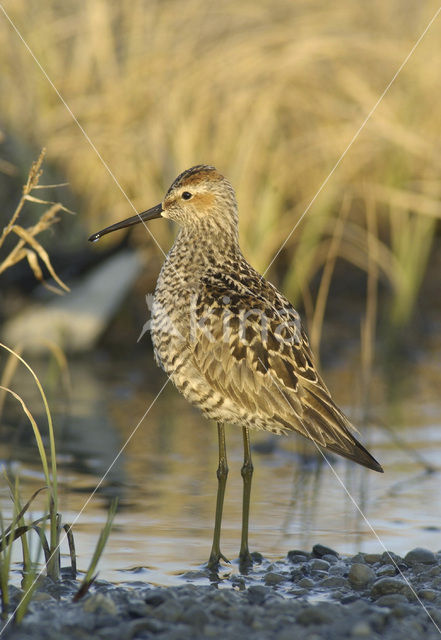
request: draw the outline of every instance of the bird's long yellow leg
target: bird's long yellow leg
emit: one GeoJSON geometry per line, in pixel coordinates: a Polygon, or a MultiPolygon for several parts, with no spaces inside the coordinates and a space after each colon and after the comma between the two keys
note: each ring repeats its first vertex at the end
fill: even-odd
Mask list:
{"type": "Polygon", "coordinates": [[[221,423],[217,423],[218,432],[219,454],[219,463],[217,471],[218,485],[213,543],[208,563],[208,567],[213,569],[217,568],[221,559],[227,562],[229,562],[220,551],[220,538],[221,526],[224,498],[228,472],[228,468],[226,452],[225,435],[224,425],[221,423]]]}
{"type": "Polygon", "coordinates": [[[251,456],[249,432],[248,427],[243,427],[244,461],[241,469],[241,473],[243,480],[243,499],[242,522],[242,527],[241,544],[239,557],[240,565],[248,565],[252,563],[252,559],[249,551],[248,542],[248,533],[249,517],[250,499],[253,470],[253,466],[251,456]]]}

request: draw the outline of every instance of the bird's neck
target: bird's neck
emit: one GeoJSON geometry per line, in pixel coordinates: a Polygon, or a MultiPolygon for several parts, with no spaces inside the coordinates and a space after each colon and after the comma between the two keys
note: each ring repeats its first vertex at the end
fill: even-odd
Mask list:
{"type": "Polygon", "coordinates": [[[170,257],[182,260],[195,266],[205,267],[216,266],[224,261],[226,256],[232,258],[242,256],[238,242],[238,235],[237,230],[232,229],[212,228],[206,229],[202,224],[195,227],[182,227],[170,252],[170,257]]]}

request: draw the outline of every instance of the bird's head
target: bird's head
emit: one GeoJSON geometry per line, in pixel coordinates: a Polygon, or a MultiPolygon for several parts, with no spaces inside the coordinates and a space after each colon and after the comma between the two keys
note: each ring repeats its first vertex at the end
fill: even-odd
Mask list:
{"type": "Polygon", "coordinates": [[[180,226],[205,232],[215,231],[221,233],[228,233],[237,236],[238,217],[236,197],[232,185],[214,167],[206,165],[198,165],[181,173],[173,182],[161,203],[150,209],[106,228],[92,235],[89,240],[94,242],[107,233],[153,219],[162,217],[177,222],[180,226]]]}

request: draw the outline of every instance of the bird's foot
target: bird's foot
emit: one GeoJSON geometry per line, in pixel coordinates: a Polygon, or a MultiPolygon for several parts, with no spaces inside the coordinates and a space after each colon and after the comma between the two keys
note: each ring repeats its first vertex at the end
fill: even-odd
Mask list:
{"type": "Polygon", "coordinates": [[[221,550],[212,550],[207,564],[208,569],[215,571],[219,568],[220,562],[221,560],[227,563],[227,564],[231,564],[229,560],[219,551],[221,550]]]}
{"type": "Polygon", "coordinates": [[[245,573],[252,567],[253,563],[253,558],[249,551],[248,547],[245,549],[240,551],[239,558],[239,567],[241,572],[245,573]]]}

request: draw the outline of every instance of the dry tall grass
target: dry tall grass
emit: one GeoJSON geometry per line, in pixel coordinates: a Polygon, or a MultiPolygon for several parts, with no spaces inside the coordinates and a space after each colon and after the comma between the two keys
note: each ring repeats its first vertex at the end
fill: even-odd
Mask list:
{"type": "MultiPolygon", "coordinates": [[[[415,3],[339,0],[335,2],[273,0],[211,3],[200,0],[137,0],[121,4],[109,0],[28,2],[24,0],[5,1],[6,10],[135,205],[141,209],[156,203],[171,179],[186,167],[200,162],[213,163],[229,176],[237,189],[241,211],[241,238],[246,254],[259,269],[265,269],[438,7],[438,2],[415,3]]],[[[284,289],[295,301],[321,267],[340,258],[366,271],[375,260],[381,278],[390,284],[394,298],[392,317],[396,323],[405,322],[411,312],[428,258],[436,221],[440,216],[440,137],[439,80],[441,21],[439,17],[279,257],[280,273],[285,273],[284,289]],[[367,224],[367,206],[374,207],[379,224],[374,229],[367,224]]],[[[3,70],[0,110],[7,127],[34,144],[47,144],[49,157],[59,164],[73,188],[83,199],[92,230],[132,213],[126,201],[6,19],[0,15],[0,64],[3,70]]],[[[152,228],[165,249],[170,239],[166,224],[152,228]]],[[[317,320],[320,325],[325,299],[321,299],[317,320]]],[[[327,279],[333,270],[332,263],[324,272],[327,279]]]]}
{"type": "Polygon", "coordinates": [[[23,260],[27,261],[36,279],[40,281],[47,288],[56,293],[62,293],[70,290],[57,275],[51,263],[50,257],[40,242],[35,238],[40,234],[48,229],[58,221],[57,214],[61,211],[69,211],[61,203],[44,200],[31,194],[42,187],[47,189],[49,185],[38,185],[42,172],[42,166],[46,150],[43,150],[37,160],[32,165],[20,199],[9,221],[0,234],[0,275],[8,269],[23,260]],[[46,209],[40,216],[37,223],[26,228],[18,223],[21,214],[26,202],[30,202],[45,205],[46,209]],[[58,286],[58,288],[49,284],[45,281],[40,263],[44,264],[47,270],[58,286]],[[10,247],[2,254],[7,237],[16,237],[16,244],[10,247]]]}

